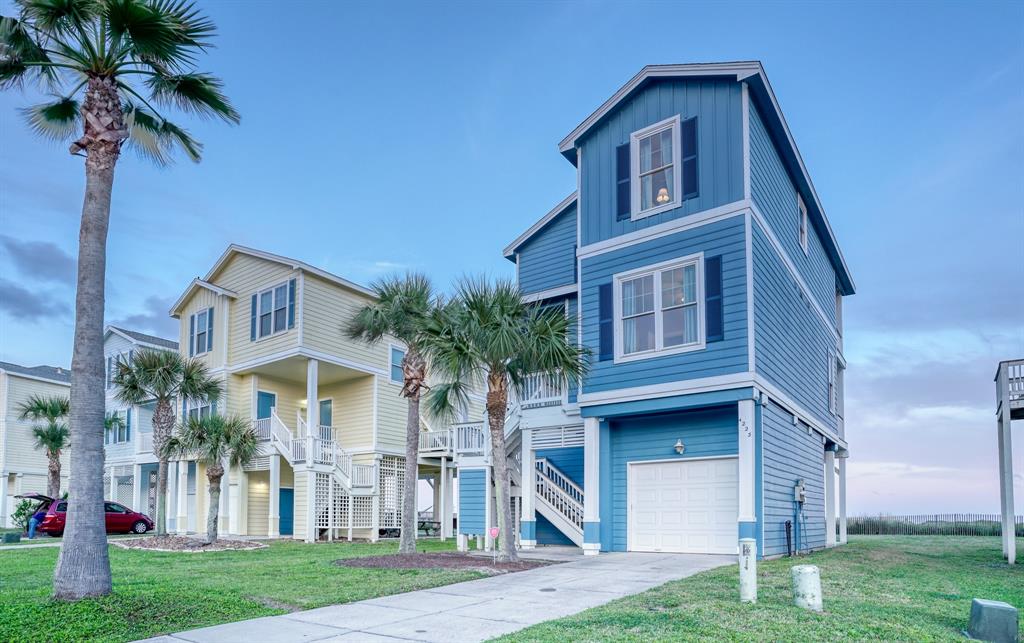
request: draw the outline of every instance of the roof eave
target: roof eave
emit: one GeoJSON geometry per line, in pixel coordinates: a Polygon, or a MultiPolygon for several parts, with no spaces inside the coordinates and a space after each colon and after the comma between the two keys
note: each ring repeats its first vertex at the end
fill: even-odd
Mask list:
{"type": "Polygon", "coordinates": [[[514,256],[519,247],[527,241],[577,200],[577,192],[574,191],[518,237],[503,250],[503,256],[508,259],[514,261],[514,256]]]}

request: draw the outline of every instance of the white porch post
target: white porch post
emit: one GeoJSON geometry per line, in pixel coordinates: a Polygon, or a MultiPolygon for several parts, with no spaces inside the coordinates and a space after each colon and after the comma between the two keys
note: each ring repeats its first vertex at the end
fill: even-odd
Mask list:
{"type": "Polygon", "coordinates": [[[484,525],[483,543],[484,542],[484,551],[490,551],[494,545],[489,533],[490,528],[495,524],[494,521],[494,487],[492,478],[493,470],[491,467],[486,467],[485,472],[484,490],[485,498],[484,525]]]}
{"type": "Polygon", "coordinates": [[[280,509],[279,505],[280,499],[280,454],[274,454],[270,456],[269,471],[268,526],[268,537],[275,538],[279,536],[280,521],[280,509]]]}
{"type": "Polygon", "coordinates": [[[0,527],[8,528],[9,510],[7,504],[7,498],[9,493],[8,484],[9,477],[6,471],[0,470],[0,527]]]}
{"type": "Polygon", "coordinates": [[[844,451],[839,454],[838,465],[839,515],[839,544],[847,544],[847,514],[846,491],[846,465],[848,458],[848,452],[844,451]]]}
{"type": "MultiPolygon", "coordinates": [[[[1002,491],[1002,527],[1004,550],[1008,564],[1015,565],[1016,551],[1015,526],[1015,512],[1013,480],[1011,425],[1011,414],[1008,401],[1008,395],[1003,400],[1003,405],[999,418],[999,438],[1000,480],[1002,491]]],[[[1005,369],[1007,365],[1003,365],[1003,382],[1006,382],[1005,369]]]]}
{"type": "MultiPolygon", "coordinates": [[[[133,488],[132,509],[137,512],[147,513],[142,509],[142,468],[140,464],[133,464],[133,488]]],[[[168,517],[170,514],[170,509],[172,505],[168,504],[168,517]]],[[[171,479],[169,474],[168,484],[170,484],[171,479]]]]}
{"type": "Polygon", "coordinates": [[[825,512],[825,520],[826,534],[825,543],[826,547],[834,547],[836,544],[836,482],[835,459],[835,451],[831,448],[824,453],[825,464],[824,468],[825,512]]]}
{"type": "Polygon", "coordinates": [[[448,496],[451,492],[451,488],[448,479],[448,471],[446,458],[442,456],[440,463],[440,474],[438,480],[440,503],[440,511],[438,519],[440,523],[439,536],[441,541],[447,540],[450,520],[448,514],[449,501],[448,496]]]}
{"type": "Polygon", "coordinates": [[[247,535],[247,515],[248,493],[248,476],[244,469],[240,467],[237,470],[237,484],[233,486],[233,492],[231,510],[231,533],[241,535],[247,535]]]}
{"type": "Polygon", "coordinates": [[[521,493],[522,511],[520,525],[520,540],[521,548],[525,550],[535,549],[536,545],[535,484],[535,456],[532,444],[532,429],[522,428],[521,433],[522,452],[521,457],[521,493]]]}
{"type": "Polygon", "coordinates": [[[738,401],[738,519],[739,539],[756,539],[757,521],[755,496],[756,496],[756,420],[755,403],[753,399],[738,401]]]}
{"type": "Polygon", "coordinates": [[[187,507],[188,473],[189,465],[188,461],[182,460],[176,463],[178,476],[177,493],[177,507],[176,532],[183,535],[187,533],[188,525],[188,505],[187,507]]]}
{"type": "Polygon", "coordinates": [[[116,467],[111,466],[109,469],[109,480],[108,499],[112,501],[116,501],[116,492],[117,484],[116,467]]]}
{"type": "Polygon", "coordinates": [[[225,473],[221,479],[221,485],[218,510],[218,536],[225,536],[229,534],[230,516],[230,469],[226,459],[222,464],[225,473]]]}
{"type": "Polygon", "coordinates": [[[584,419],[584,496],[583,519],[583,549],[585,555],[597,555],[600,550],[600,452],[600,419],[589,417],[584,419]]]}
{"type": "Polygon", "coordinates": [[[310,434],[318,438],[320,437],[318,429],[319,424],[318,411],[318,361],[315,359],[308,359],[307,364],[306,399],[306,417],[307,427],[310,434]]]}

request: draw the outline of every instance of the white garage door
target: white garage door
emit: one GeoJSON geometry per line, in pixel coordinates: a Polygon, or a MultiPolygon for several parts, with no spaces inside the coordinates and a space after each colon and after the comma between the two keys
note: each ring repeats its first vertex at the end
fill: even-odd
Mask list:
{"type": "Polygon", "coordinates": [[[737,458],[629,464],[629,549],[633,551],[653,552],[715,553],[732,554],[737,552],[738,517],[737,458]]]}

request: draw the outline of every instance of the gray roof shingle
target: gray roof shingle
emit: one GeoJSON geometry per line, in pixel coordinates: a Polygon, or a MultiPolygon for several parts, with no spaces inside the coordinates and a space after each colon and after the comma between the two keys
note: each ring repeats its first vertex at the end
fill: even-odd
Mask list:
{"type": "Polygon", "coordinates": [[[16,364],[5,362],[0,362],[0,368],[15,374],[20,374],[68,383],[71,381],[71,370],[60,367],[55,367],[43,365],[31,367],[27,367],[16,364]]]}
{"type": "Polygon", "coordinates": [[[178,350],[178,342],[151,335],[146,334],[126,329],[121,327],[111,326],[120,332],[125,334],[137,341],[151,344],[174,350],[178,350]]]}

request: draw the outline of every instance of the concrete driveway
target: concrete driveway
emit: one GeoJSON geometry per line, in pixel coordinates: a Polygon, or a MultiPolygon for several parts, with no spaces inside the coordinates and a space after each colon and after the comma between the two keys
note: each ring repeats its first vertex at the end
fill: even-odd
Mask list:
{"type": "MultiPolygon", "coordinates": [[[[510,574],[352,603],[198,629],[148,640],[164,643],[204,643],[322,641],[377,641],[476,642],[513,632],[544,621],[560,618],[712,568],[735,563],[734,556],[676,554],[610,553],[592,557],[576,556],[571,562],[510,574]]],[[[530,557],[544,557],[542,550],[530,557]]]]}

